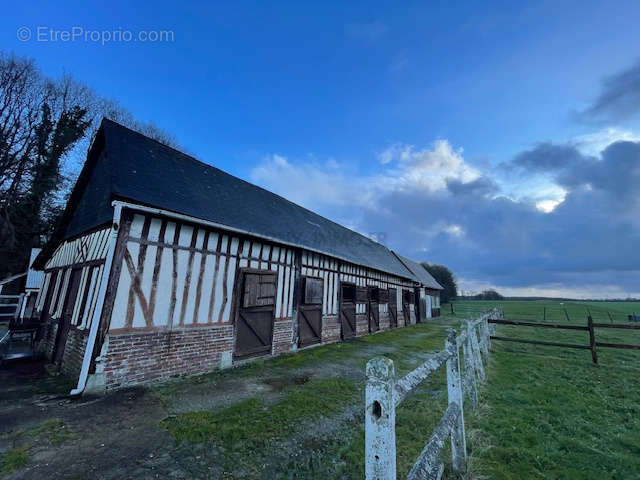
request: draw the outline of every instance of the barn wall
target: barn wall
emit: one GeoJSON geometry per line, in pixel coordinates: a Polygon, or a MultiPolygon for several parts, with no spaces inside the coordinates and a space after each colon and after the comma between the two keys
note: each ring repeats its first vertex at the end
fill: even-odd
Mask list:
{"type": "Polygon", "coordinates": [[[61,363],[62,372],[73,378],[78,376],[85,350],[87,337],[97,300],[97,295],[102,277],[107,250],[110,227],[106,227],[61,243],[45,266],[44,279],[38,293],[35,304],[36,315],[45,319],[40,340],[38,344],[38,350],[51,360],[55,344],[59,322],[61,318],[72,269],[81,269],[80,282],[76,298],[68,298],[73,305],[70,328],[61,363]],[[46,297],[50,294],[52,299],[46,312],[43,312],[46,297]]]}
{"type": "MultiPolygon", "coordinates": [[[[354,265],[326,256],[224,231],[154,215],[135,213],[128,217],[127,226],[121,230],[113,271],[118,280],[105,308],[110,312],[106,337],[95,368],[107,389],[164,379],[175,376],[205,372],[232,365],[235,340],[236,284],[242,269],[272,270],[277,276],[275,310],[271,354],[280,354],[297,349],[296,299],[295,295],[297,280],[305,276],[321,278],[323,282],[322,319],[322,344],[340,341],[341,329],[338,315],[340,282],[349,282],[361,286],[396,287],[399,325],[404,326],[402,319],[402,294],[413,289],[411,281],[354,265]]],[[[366,304],[358,304],[356,317],[357,335],[369,334],[366,304]]],[[[381,330],[389,328],[388,304],[379,304],[381,330]]],[[[416,323],[411,306],[412,320],[408,323],[416,323]]]]}

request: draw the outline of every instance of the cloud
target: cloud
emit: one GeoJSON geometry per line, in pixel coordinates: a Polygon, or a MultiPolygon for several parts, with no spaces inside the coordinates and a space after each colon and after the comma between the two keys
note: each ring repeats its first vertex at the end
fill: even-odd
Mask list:
{"type": "Polygon", "coordinates": [[[351,23],[346,26],[346,33],[350,36],[357,39],[368,41],[373,41],[379,39],[387,33],[389,29],[386,24],[378,20],[367,22],[357,22],[351,23]]]}
{"type": "Polygon", "coordinates": [[[640,60],[628,68],[603,79],[600,93],[592,104],[587,108],[578,114],[578,119],[588,122],[616,122],[627,119],[634,116],[640,112],[640,60]]]}
{"type": "Polygon", "coordinates": [[[640,290],[640,252],[640,142],[613,142],[596,155],[582,153],[574,144],[540,144],[518,155],[505,167],[530,178],[531,185],[539,185],[538,192],[506,193],[505,183],[492,171],[480,169],[464,160],[462,149],[455,148],[445,139],[423,148],[404,144],[393,144],[378,154],[378,172],[366,176],[335,163],[333,167],[309,161],[292,162],[277,156],[269,156],[251,174],[252,180],[337,221],[363,232],[385,232],[387,245],[420,261],[425,260],[449,265],[461,278],[498,287],[508,293],[577,296],[578,292],[589,292],[587,296],[625,296],[640,290]],[[534,180],[544,176],[544,183],[534,180]]]}

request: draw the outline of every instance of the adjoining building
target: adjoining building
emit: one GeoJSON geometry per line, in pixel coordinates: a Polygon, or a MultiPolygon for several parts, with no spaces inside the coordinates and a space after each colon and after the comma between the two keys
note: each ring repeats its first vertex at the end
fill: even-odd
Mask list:
{"type": "Polygon", "coordinates": [[[44,324],[40,349],[68,375],[78,379],[77,394],[87,387],[103,390],[228,367],[252,357],[288,352],[322,343],[329,343],[420,322],[420,298],[435,286],[414,272],[386,247],[268,191],[244,181],[107,119],[101,124],[65,210],[60,226],[38,257],[35,266],[46,273],[35,305],[44,324]]]}

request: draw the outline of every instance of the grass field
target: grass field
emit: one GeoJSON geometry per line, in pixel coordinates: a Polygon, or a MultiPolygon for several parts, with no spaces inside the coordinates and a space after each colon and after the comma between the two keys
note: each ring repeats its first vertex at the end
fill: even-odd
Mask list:
{"type": "MultiPolygon", "coordinates": [[[[640,381],[640,352],[599,348],[599,365],[592,364],[589,351],[494,341],[487,385],[482,392],[483,414],[471,418],[470,428],[472,453],[471,476],[500,479],[640,479],[640,381]]],[[[597,321],[608,319],[606,310],[613,311],[615,321],[622,323],[625,314],[640,310],[640,303],[584,302],[561,305],[555,302],[502,302],[506,318],[542,319],[542,308],[547,306],[548,321],[567,324],[564,309],[569,311],[572,324],[587,322],[578,316],[588,307],[597,321]]],[[[526,327],[498,326],[498,335],[568,343],[588,344],[588,333],[526,327]]],[[[640,345],[640,333],[631,331],[596,329],[597,340],[640,345]]],[[[475,302],[461,308],[477,308],[481,306],[475,302]]],[[[484,309],[494,303],[484,302],[484,309]]]]}

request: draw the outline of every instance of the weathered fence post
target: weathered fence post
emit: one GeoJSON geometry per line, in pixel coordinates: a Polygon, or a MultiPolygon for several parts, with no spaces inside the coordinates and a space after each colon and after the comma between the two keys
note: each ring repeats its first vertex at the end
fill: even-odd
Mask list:
{"type": "Polygon", "coordinates": [[[590,314],[588,317],[588,326],[590,343],[590,347],[592,358],[593,364],[598,364],[598,361],[596,347],[595,335],[592,316],[590,314]]]}
{"type": "Polygon", "coordinates": [[[464,421],[462,387],[460,373],[459,354],[455,330],[450,329],[445,343],[445,347],[453,356],[446,361],[447,377],[448,404],[455,403],[460,407],[460,413],[451,432],[451,442],[452,464],[453,469],[458,473],[464,473],[466,470],[466,445],[464,421]]]}
{"type": "Polygon", "coordinates": [[[473,356],[469,331],[468,324],[463,324],[463,332],[466,332],[466,337],[463,343],[464,371],[465,380],[467,384],[466,388],[466,392],[471,403],[474,409],[477,407],[478,399],[477,393],[476,376],[473,359],[472,356],[473,356]]]}
{"type": "Polygon", "coordinates": [[[472,325],[472,321],[467,321],[468,334],[471,340],[472,354],[475,370],[480,380],[484,382],[485,374],[481,356],[480,348],[478,343],[478,339],[476,335],[475,329],[472,325]]]}
{"type": "Polygon", "coordinates": [[[393,360],[382,357],[377,357],[367,362],[366,371],[367,382],[365,395],[366,399],[365,416],[365,479],[370,480],[396,480],[395,410],[394,392],[395,388],[395,377],[393,360]]]}

